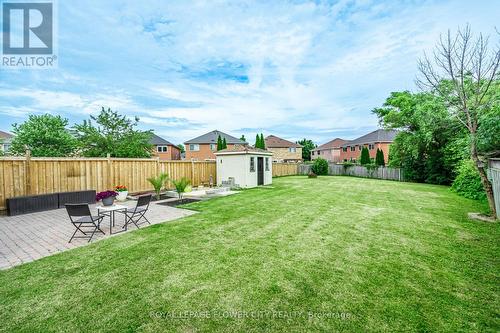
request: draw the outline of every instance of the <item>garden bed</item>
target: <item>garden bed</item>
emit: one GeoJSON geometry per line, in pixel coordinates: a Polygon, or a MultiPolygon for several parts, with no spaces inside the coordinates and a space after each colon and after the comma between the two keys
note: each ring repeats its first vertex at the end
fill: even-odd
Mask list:
{"type": "Polygon", "coordinates": [[[189,203],[202,201],[200,199],[186,198],[181,200],[180,199],[167,201],[161,202],[157,204],[161,205],[175,207],[181,205],[187,204],[189,203]]]}

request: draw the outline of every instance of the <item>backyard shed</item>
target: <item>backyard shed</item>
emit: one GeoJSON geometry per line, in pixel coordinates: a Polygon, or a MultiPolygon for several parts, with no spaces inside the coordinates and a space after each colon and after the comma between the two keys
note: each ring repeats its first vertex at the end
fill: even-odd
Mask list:
{"type": "Polygon", "coordinates": [[[229,185],[233,187],[249,188],[264,185],[272,184],[272,153],[266,150],[246,146],[236,145],[236,146],[215,152],[217,167],[217,185],[229,185]]]}

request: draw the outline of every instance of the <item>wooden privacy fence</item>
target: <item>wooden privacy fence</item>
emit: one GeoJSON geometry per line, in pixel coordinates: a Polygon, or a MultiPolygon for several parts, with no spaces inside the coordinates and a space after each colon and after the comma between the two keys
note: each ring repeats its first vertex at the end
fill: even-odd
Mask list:
{"type": "Polygon", "coordinates": [[[111,189],[116,185],[126,185],[130,192],[137,192],[153,190],[147,178],[156,176],[162,172],[167,173],[170,178],[177,179],[184,177],[189,178],[194,186],[210,182],[210,175],[216,183],[216,162],[205,161],[201,162],[193,161],[161,161],[157,159],[94,158],[45,158],[9,157],[0,159],[0,210],[6,209],[6,199],[11,197],[49,193],[93,189],[100,191],[111,189]]]}
{"type": "MultiPolygon", "coordinates": [[[[345,165],[329,163],[329,175],[341,175],[361,177],[382,179],[391,180],[403,181],[403,174],[402,169],[397,168],[381,167],[370,169],[366,167],[356,165],[345,167],[345,165]]],[[[308,174],[311,170],[312,165],[308,164],[301,164],[299,167],[299,174],[308,174]]]]}
{"type": "Polygon", "coordinates": [[[496,211],[497,213],[497,218],[500,219],[500,158],[496,158],[494,159],[490,159],[489,162],[489,167],[488,171],[492,185],[494,197],[496,211]]]}
{"type": "Polygon", "coordinates": [[[285,163],[273,163],[272,168],[272,176],[275,177],[282,176],[295,175],[299,174],[299,164],[285,163]]]}

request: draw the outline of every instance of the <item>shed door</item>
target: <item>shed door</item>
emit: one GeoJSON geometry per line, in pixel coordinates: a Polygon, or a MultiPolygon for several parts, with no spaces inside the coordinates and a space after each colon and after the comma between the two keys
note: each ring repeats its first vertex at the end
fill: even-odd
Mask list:
{"type": "Polygon", "coordinates": [[[258,177],[257,181],[257,185],[264,185],[264,162],[263,157],[258,157],[257,160],[257,177],[258,177]]]}

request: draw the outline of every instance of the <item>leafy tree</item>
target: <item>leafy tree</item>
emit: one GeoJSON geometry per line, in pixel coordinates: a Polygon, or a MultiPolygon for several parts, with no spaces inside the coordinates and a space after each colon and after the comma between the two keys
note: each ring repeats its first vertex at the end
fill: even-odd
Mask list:
{"type": "Polygon", "coordinates": [[[105,157],[108,153],[113,157],[146,158],[151,156],[152,146],[149,142],[152,135],[152,131],[141,131],[135,129],[139,121],[137,117],[133,121],[108,108],[106,111],[103,106],[99,116],[90,116],[91,120],[85,120],[82,124],[78,124],[74,126],[79,145],[83,155],[87,157],[105,157]],[[96,125],[92,124],[94,120],[96,125]]]}
{"type": "Polygon", "coordinates": [[[486,197],[484,189],[482,185],[480,176],[474,165],[473,160],[464,160],[461,164],[458,169],[458,174],[454,181],[452,185],[452,190],[457,193],[463,196],[471,199],[480,200],[485,199],[486,197]]]}
{"type": "Polygon", "coordinates": [[[302,140],[295,142],[302,146],[302,157],[304,161],[310,161],[311,159],[311,151],[313,151],[316,146],[313,141],[305,138],[302,139],[302,140]]]}
{"type": "Polygon", "coordinates": [[[464,142],[465,134],[457,120],[449,115],[443,102],[440,98],[428,93],[421,93],[413,94],[407,91],[391,93],[382,107],[372,110],[378,117],[381,124],[386,128],[400,130],[390,148],[389,165],[393,167],[399,167],[404,169],[406,179],[421,182],[441,184],[451,184],[455,174],[456,167],[466,154],[467,142],[464,142]]]}
{"type": "Polygon", "coordinates": [[[227,142],[225,136],[222,141],[222,149],[226,149],[227,147],[227,142]]]}
{"type": "Polygon", "coordinates": [[[328,163],[325,159],[321,158],[317,158],[319,159],[314,160],[312,167],[311,165],[311,170],[317,175],[328,175],[328,170],[329,168],[328,163]]]}
{"type": "Polygon", "coordinates": [[[184,153],[185,152],[185,148],[183,144],[178,144],[177,146],[180,150],[181,153],[184,153]]]}
{"type": "Polygon", "coordinates": [[[246,142],[246,139],[244,135],[243,134],[240,138],[241,141],[246,142]]]}
{"type": "Polygon", "coordinates": [[[363,147],[361,153],[360,160],[360,164],[362,165],[366,165],[371,163],[371,160],[369,155],[369,151],[367,147],[363,147]]]}
{"type": "Polygon", "coordinates": [[[377,148],[375,163],[378,166],[385,166],[384,154],[382,150],[377,148]]]}
{"type": "Polygon", "coordinates": [[[217,151],[219,151],[223,149],[223,142],[221,136],[219,135],[217,139],[217,151]]]}
{"type": "Polygon", "coordinates": [[[498,78],[500,62],[500,44],[496,44],[491,53],[488,44],[488,38],[481,34],[477,37],[473,36],[470,26],[468,24],[465,28],[459,29],[454,36],[449,30],[447,36],[441,37],[434,51],[432,59],[426,56],[419,61],[419,75],[417,82],[422,90],[428,91],[440,97],[445,103],[447,112],[457,119],[462,127],[466,131],[468,138],[469,154],[481,178],[482,184],[487,196],[491,214],[496,216],[492,185],[486,173],[486,164],[480,150],[479,133],[484,124],[485,115],[499,102],[494,91],[498,78]]]}
{"type": "Polygon", "coordinates": [[[12,141],[9,152],[14,155],[23,155],[29,147],[32,156],[39,157],[59,157],[70,156],[75,152],[77,143],[75,139],[70,133],[67,128],[68,120],[61,117],[48,114],[42,115],[30,115],[24,123],[20,124],[13,124],[13,133],[15,136],[12,141]]]}

